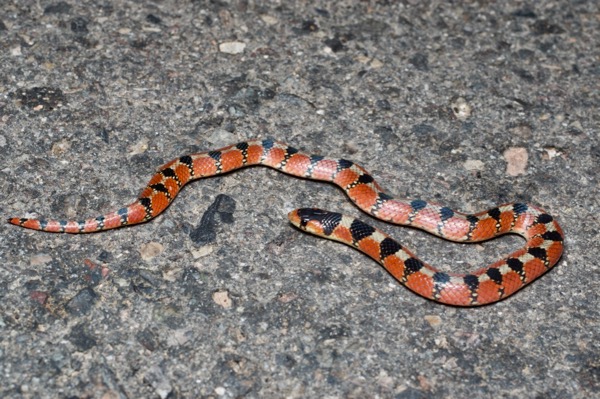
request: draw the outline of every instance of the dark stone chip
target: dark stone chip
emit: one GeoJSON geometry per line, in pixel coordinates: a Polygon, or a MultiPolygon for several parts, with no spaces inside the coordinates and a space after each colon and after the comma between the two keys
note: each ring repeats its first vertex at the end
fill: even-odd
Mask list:
{"type": "Polygon", "coordinates": [[[310,33],[318,31],[319,29],[315,21],[313,20],[305,20],[307,21],[303,21],[302,24],[301,30],[306,33],[310,33]]]}
{"type": "Polygon", "coordinates": [[[535,81],[535,77],[528,71],[522,68],[514,67],[516,68],[512,68],[513,73],[526,82],[530,83],[534,83],[535,81]]]}
{"type": "Polygon", "coordinates": [[[323,43],[327,46],[335,53],[336,53],[345,49],[345,47],[341,40],[337,37],[333,37],[335,38],[327,39],[323,43]]]}
{"type": "Polygon", "coordinates": [[[418,70],[423,71],[427,71],[429,70],[428,63],[428,58],[426,54],[421,53],[417,53],[408,61],[418,70]]]}
{"type": "Polygon", "coordinates": [[[320,8],[316,8],[314,9],[316,13],[324,17],[329,18],[330,16],[330,12],[328,10],[320,8]]]}
{"type": "Polygon", "coordinates": [[[510,15],[517,17],[534,19],[538,17],[537,16],[535,12],[531,9],[526,7],[515,11],[510,15]]]}
{"type": "Polygon", "coordinates": [[[71,5],[63,1],[47,6],[44,10],[44,14],[46,15],[55,14],[68,14],[71,9],[71,5]]]}
{"type": "Polygon", "coordinates": [[[146,16],[146,20],[151,23],[154,24],[159,24],[162,22],[161,18],[158,17],[152,14],[149,14],[146,16]]]}
{"type": "Polygon", "coordinates": [[[533,33],[540,35],[551,34],[560,34],[565,33],[565,29],[558,25],[552,23],[546,20],[538,20],[531,26],[533,33]]]}
{"type": "Polygon", "coordinates": [[[136,338],[139,343],[145,348],[150,351],[154,351],[159,348],[160,344],[157,335],[149,328],[140,331],[136,334],[136,338]]]}
{"type": "Polygon", "coordinates": [[[92,288],[88,287],[83,289],[76,294],[71,300],[69,300],[65,306],[66,311],[71,314],[77,316],[82,316],[90,312],[93,306],[97,300],[98,296],[92,288]]]}
{"type": "Polygon", "coordinates": [[[390,102],[386,99],[381,99],[376,101],[376,106],[381,109],[384,110],[391,110],[392,107],[391,106],[390,102]]]}
{"type": "Polygon", "coordinates": [[[88,22],[85,18],[79,17],[75,17],[77,18],[72,19],[70,25],[72,31],[77,34],[85,34],[89,33],[89,31],[87,27],[88,22]]]}
{"type": "Polygon", "coordinates": [[[67,338],[79,351],[83,352],[88,350],[92,348],[97,345],[97,342],[93,336],[87,330],[84,324],[78,324],[72,328],[67,338]]]}
{"type": "Polygon", "coordinates": [[[60,89],[51,87],[34,87],[30,89],[20,90],[10,93],[10,97],[15,99],[22,105],[31,109],[38,111],[42,110],[49,111],[66,104],[66,98],[60,89]]]}
{"type": "Polygon", "coordinates": [[[267,88],[266,89],[260,90],[258,93],[259,98],[269,100],[275,98],[275,97],[277,94],[278,93],[274,90],[267,88]]]}
{"type": "Polygon", "coordinates": [[[414,134],[421,137],[426,137],[433,136],[437,135],[438,131],[436,128],[430,125],[426,124],[415,124],[417,125],[413,125],[411,130],[413,134],[414,134]]]}

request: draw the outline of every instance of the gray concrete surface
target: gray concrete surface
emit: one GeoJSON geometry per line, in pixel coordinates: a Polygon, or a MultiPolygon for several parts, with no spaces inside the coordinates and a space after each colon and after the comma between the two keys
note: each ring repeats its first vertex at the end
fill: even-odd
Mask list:
{"type": "MultiPolygon", "coordinates": [[[[4,224],[0,228],[0,397],[19,398],[487,398],[599,398],[599,202],[600,8],[592,1],[495,2],[341,1],[334,2],[194,1],[90,1],[3,0],[0,6],[0,214],[4,217],[34,214],[64,218],[91,216],[117,208],[135,198],[157,165],[189,152],[212,149],[250,137],[274,137],[313,153],[352,159],[369,169],[388,190],[402,197],[433,200],[469,213],[513,200],[539,204],[559,219],[566,232],[566,253],[556,268],[520,293],[496,305],[475,309],[452,308],[429,302],[403,288],[373,262],[351,248],[300,233],[287,223],[286,212],[298,206],[315,206],[360,215],[336,187],[292,178],[261,167],[190,184],[165,214],[148,224],[99,234],[74,236],[35,233],[4,224]],[[521,148],[529,157],[522,173],[508,174],[506,149],[521,148]]],[[[485,265],[523,243],[512,236],[479,245],[456,245],[417,231],[375,222],[434,265],[459,271],[485,265]]]]}

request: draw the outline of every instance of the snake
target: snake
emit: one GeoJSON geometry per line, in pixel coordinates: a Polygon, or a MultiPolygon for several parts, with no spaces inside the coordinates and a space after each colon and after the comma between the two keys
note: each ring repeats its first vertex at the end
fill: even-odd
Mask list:
{"type": "Polygon", "coordinates": [[[340,187],[354,205],[367,214],[384,222],[417,228],[447,240],[465,243],[481,242],[506,234],[517,234],[527,241],[524,246],[492,264],[469,273],[453,273],[440,270],[426,263],[385,233],[356,218],[315,208],[303,208],[294,210],[287,215],[291,223],[303,231],[352,246],[378,262],[401,284],[420,296],[439,303],[462,307],[469,307],[490,304],[509,297],[554,267],[562,256],[564,245],[564,233],[556,219],[539,207],[525,203],[507,203],[482,212],[471,214],[462,213],[438,204],[419,199],[409,200],[395,198],[384,190],[367,170],[352,161],[307,154],[287,144],[269,138],[247,140],[215,150],[181,156],[160,167],[134,202],[115,211],[93,218],[82,220],[49,220],[34,218],[9,218],[8,223],[30,229],[58,233],[92,233],[149,221],[163,212],[187,183],[194,180],[224,174],[247,166],[262,165],[296,177],[332,183],[340,187]]]}

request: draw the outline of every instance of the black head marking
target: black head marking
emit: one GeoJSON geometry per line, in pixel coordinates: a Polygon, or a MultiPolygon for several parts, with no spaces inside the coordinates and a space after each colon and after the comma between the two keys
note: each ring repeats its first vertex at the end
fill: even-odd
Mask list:
{"type": "Polygon", "coordinates": [[[318,221],[323,228],[324,235],[330,235],[333,231],[339,224],[342,218],[342,215],[338,213],[330,212],[314,208],[302,208],[297,211],[298,215],[300,219],[300,226],[305,227],[312,220],[318,221]]]}

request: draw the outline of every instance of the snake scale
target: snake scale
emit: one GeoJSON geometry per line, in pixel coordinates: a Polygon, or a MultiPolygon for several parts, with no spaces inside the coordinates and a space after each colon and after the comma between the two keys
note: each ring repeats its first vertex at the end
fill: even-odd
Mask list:
{"type": "Polygon", "coordinates": [[[561,228],[553,217],[538,207],[523,203],[509,203],[475,214],[464,214],[443,206],[421,200],[399,200],[386,193],[366,170],[352,161],[305,154],[287,144],[269,139],[245,141],[216,150],[183,156],[167,163],[158,170],[134,202],[114,212],[82,221],[66,221],[25,218],[10,218],[8,223],[35,230],[62,233],[90,233],[145,222],[162,213],[175,198],[184,185],[193,180],[225,173],[248,166],[263,165],[297,177],[328,182],[338,185],[359,209],[378,219],[395,224],[415,227],[451,241],[460,242],[479,242],[509,233],[520,235],[526,240],[525,246],[488,266],[467,274],[447,273],[425,263],[384,233],[357,219],[336,213],[306,208],[294,210],[288,216],[292,224],[305,231],[355,247],[378,262],[402,284],[414,292],[433,301],[456,306],[476,306],[496,302],[513,294],[552,268],[562,256],[564,236],[561,228]]]}

